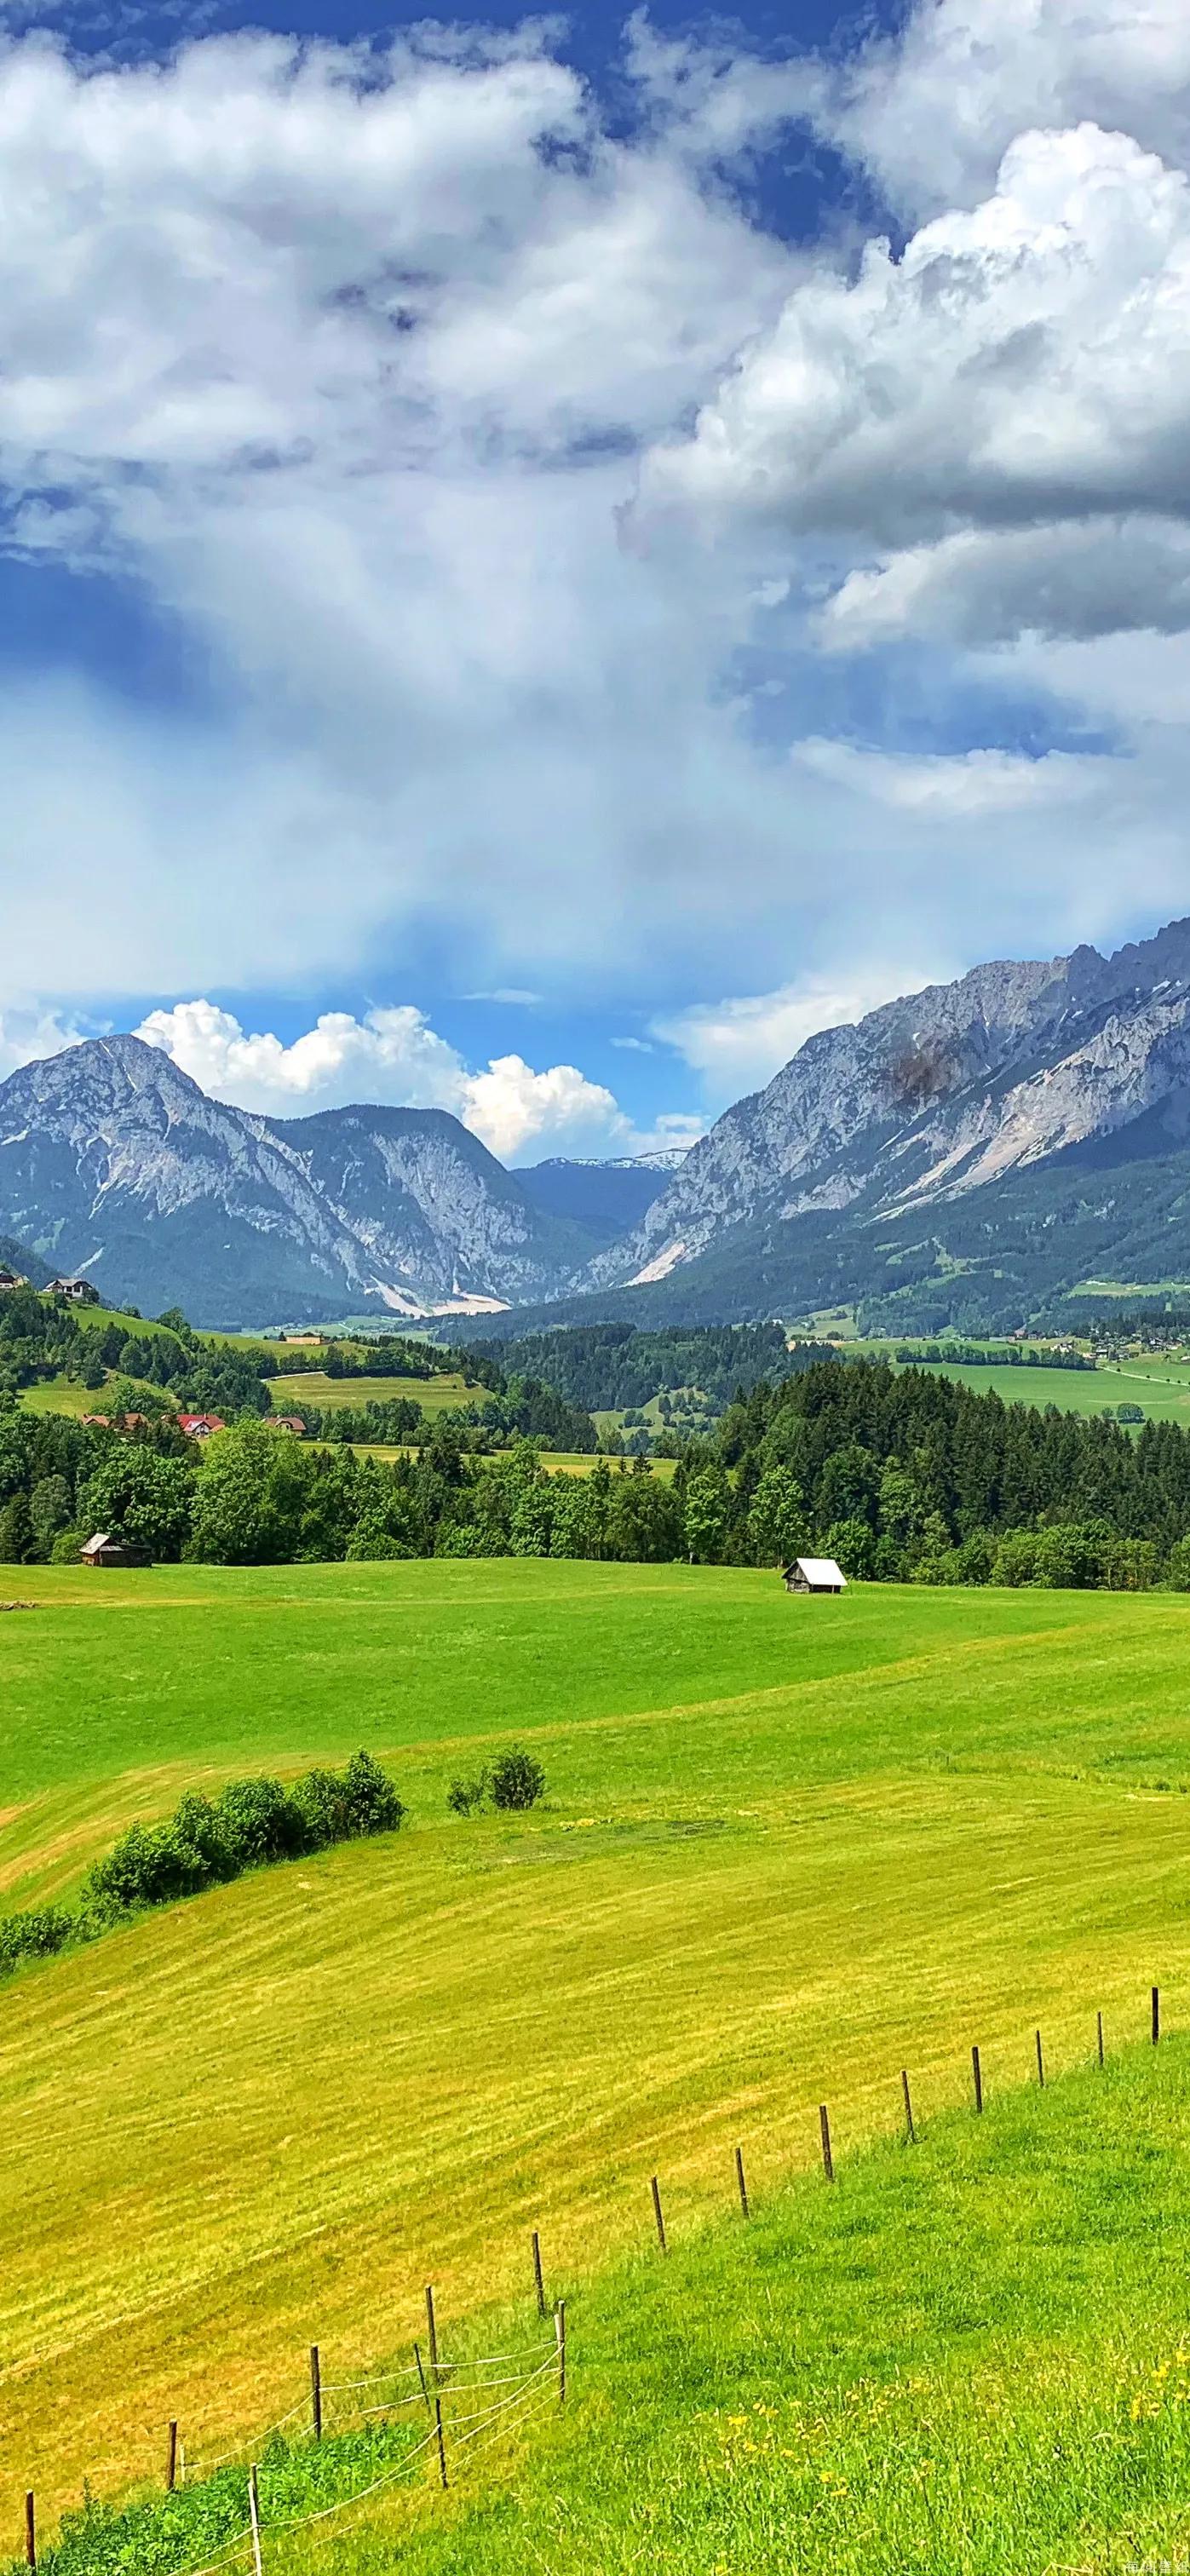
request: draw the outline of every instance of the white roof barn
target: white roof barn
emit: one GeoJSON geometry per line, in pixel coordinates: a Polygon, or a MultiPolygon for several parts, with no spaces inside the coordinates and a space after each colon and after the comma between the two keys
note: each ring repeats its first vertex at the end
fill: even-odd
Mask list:
{"type": "Polygon", "coordinates": [[[787,1591],[799,1593],[841,1593],[846,1587],[846,1579],[835,1560],[823,1558],[798,1558],[783,1570],[782,1578],[787,1591]]]}

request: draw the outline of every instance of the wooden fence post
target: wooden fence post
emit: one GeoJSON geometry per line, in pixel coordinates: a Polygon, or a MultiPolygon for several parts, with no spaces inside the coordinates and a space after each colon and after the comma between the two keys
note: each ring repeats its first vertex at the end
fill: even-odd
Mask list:
{"type": "Polygon", "coordinates": [[[167,2492],[173,2492],[176,2486],[178,2442],[178,2427],[176,2419],[171,2419],[168,2425],[166,2486],[167,2492]]]}
{"type": "Polygon", "coordinates": [[[825,2177],[831,2183],[834,2179],[834,2171],[829,2119],[827,2106],[823,2103],[819,2108],[821,2149],[825,2177]]]}
{"type": "Polygon", "coordinates": [[[421,2389],[427,2412],[432,2414],[432,2407],[431,2400],[419,2344],[415,2341],[413,2346],[415,2361],[420,2383],[421,2389]]]}
{"type": "Polygon", "coordinates": [[[566,2303],[564,2297],[556,2303],[554,2314],[555,2334],[558,2362],[558,2402],[560,2407],[565,2404],[566,2390],[566,2332],[565,2313],[566,2303]]]}
{"type": "Polygon", "coordinates": [[[735,2167],[737,2184],[742,2214],[747,2219],[750,2215],[750,2210],[741,2148],[737,2145],[735,2149],[735,2167]]]}
{"type": "Polygon", "coordinates": [[[252,2544],[255,2576],[262,2576],[262,2566],[257,2467],[253,2463],[249,2473],[249,2502],[252,2544]]]}
{"type": "Polygon", "coordinates": [[[1042,2040],[1040,2030],[1036,2029],[1035,2035],[1037,2074],[1039,2087],[1044,2088],[1045,2082],[1042,2040]]]}
{"type": "Polygon", "coordinates": [[[439,2362],[433,2285],[427,2285],[425,2292],[429,2351],[431,2370],[435,2385],[439,2383],[439,2362]]]}
{"type": "Polygon", "coordinates": [[[1097,2022],[1097,2046],[1098,2063],[1101,2069],[1105,2064],[1104,2048],[1103,2011],[1098,2009],[1096,2018],[1097,2022]]]}
{"type": "Polygon", "coordinates": [[[1153,2046],[1158,2044],[1160,2033],[1160,2006],[1159,1989],[1155,1984],[1151,1990],[1151,2037],[1153,2046]]]}
{"type": "Polygon", "coordinates": [[[973,2044],[971,2054],[975,2109],[978,2115],[983,2111],[983,2094],[979,2047],[973,2044]]]}
{"type": "Polygon", "coordinates": [[[322,2439],[322,2396],[319,2347],[314,2343],[310,2348],[310,2375],[313,2437],[317,2440],[322,2439]]]}
{"type": "Polygon", "coordinates": [[[445,2490],[448,2485],[443,2423],[440,2396],[436,2390],[434,2398],[435,2427],[441,2486],[445,2490]]]}
{"type": "Polygon", "coordinates": [[[37,2566],[36,2543],[35,2500],[34,2491],[27,2491],[25,2501],[25,2529],[26,2557],[29,2568],[35,2571],[37,2566]]]}
{"type": "Polygon", "coordinates": [[[532,2251],[537,2307],[539,2317],[544,2318],[547,2312],[544,2291],[539,2232],[534,2229],[532,2237],[532,2251]]]}
{"type": "Polygon", "coordinates": [[[654,2176],[651,2180],[651,2191],[656,2230],[660,2249],[663,2254],[667,2253],[667,2243],[658,2178],[654,2176]]]}
{"type": "Polygon", "coordinates": [[[901,2069],[901,2081],[908,2143],[916,2143],[916,2134],[911,2100],[910,2085],[907,2070],[901,2069]]]}

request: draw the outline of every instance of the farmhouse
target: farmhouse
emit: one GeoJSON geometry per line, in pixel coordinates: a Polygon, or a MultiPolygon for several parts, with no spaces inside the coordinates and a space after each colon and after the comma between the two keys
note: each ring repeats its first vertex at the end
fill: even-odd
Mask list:
{"type": "Polygon", "coordinates": [[[782,1570],[782,1579],[788,1592],[801,1594],[818,1593],[840,1593],[846,1586],[846,1579],[834,1559],[798,1558],[782,1570]]]}
{"type": "Polygon", "coordinates": [[[222,1418],[207,1414],[202,1415],[184,1414],[179,1416],[179,1427],[183,1433],[192,1438],[200,1440],[206,1440],[226,1427],[222,1418]]]}
{"type": "Polygon", "coordinates": [[[306,1436],[306,1424],[302,1418],[294,1415],[272,1415],[265,1416],[265,1427],[281,1429],[299,1438],[306,1436]]]}
{"type": "Polygon", "coordinates": [[[27,1285],[25,1278],[5,1267],[0,1266],[0,1292],[15,1290],[27,1285]]]}
{"type": "Polygon", "coordinates": [[[51,1284],[51,1293],[75,1304],[97,1305],[101,1302],[99,1292],[90,1281],[82,1278],[57,1278],[51,1284]]]}
{"type": "Polygon", "coordinates": [[[96,1569],[148,1567],[152,1562],[149,1552],[131,1542],[119,1540],[107,1533],[98,1533],[89,1540],[80,1552],[82,1562],[96,1569]]]}

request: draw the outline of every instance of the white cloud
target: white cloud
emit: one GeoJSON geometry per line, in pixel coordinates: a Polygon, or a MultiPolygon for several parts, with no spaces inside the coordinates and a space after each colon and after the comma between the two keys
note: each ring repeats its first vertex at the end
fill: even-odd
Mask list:
{"type": "Polygon", "coordinates": [[[678,878],[699,880],[691,918],[732,916],[717,865],[724,839],[746,842],[762,889],[784,845],[783,793],[716,698],[720,659],[748,620],[743,588],[694,561],[635,555],[616,544],[614,510],[632,489],[632,453],[712,388],[740,338],[775,311],[798,263],[734,205],[707,163],[780,115],[784,76],[738,60],[673,66],[638,45],[639,129],[624,141],[606,132],[584,84],[535,37],[439,36],[362,62],[350,50],[249,35],[187,46],[169,67],[77,68],[40,37],[0,56],[0,156],[10,214],[0,241],[0,457],[16,553],[130,581],[214,682],[209,702],[184,719],[29,679],[0,733],[19,829],[16,883],[27,978],[110,988],[105,950],[143,943],[138,985],[253,984],[270,922],[293,962],[334,964],[422,916],[449,924],[455,972],[490,990],[541,974],[639,973],[678,878]],[[69,900],[93,854],[107,879],[96,956],[83,935],[53,970],[69,900]]]}
{"type": "Polygon", "coordinates": [[[816,76],[814,106],[819,121],[842,147],[867,165],[896,204],[920,211],[974,203],[986,192],[1007,145],[1033,126],[1071,127],[1086,121],[1127,132],[1165,158],[1185,159],[1190,132],[1190,16],[1182,0],[990,0],[919,0],[899,37],[872,41],[859,55],[816,76]]]}
{"type": "Polygon", "coordinates": [[[1093,792],[1117,766],[1105,758],[1051,751],[1034,759],[1005,751],[975,748],[964,753],[911,755],[873,751],[832,739],[808,737],[795,748],[796,764],[822,777],[834,780],[885,806],[924,817],[973,818],[1070,803],[1093,792]]]}
{"type": "Polygon", "coordinates": [[[827,651],[852,651],[916,634],[976,648],[996,644],[1028,633],[1048,639],[1072,639],[1148,630],[1168,635],[1190,628],[1190,530],[1146,518],[1131,517],[1029,530],[968,530],[851,572],[823,608],[817,631],[827,651]]]}
{"type": "MultiPolygon", "coordinates": [[[[448,953],[454,989],[648,1006],[659,972],[672,994],[776,986],[777,1028],[795,1027],[808,958],[844,1002],[874,953],[966,961],[989,946],[1060,945],[1183,899],[1178,815],[1190,790],[1177,645],[1190,594],[1184,457],[1190,432],[1190,220],[1184,176],[1190,12],[1160,0],[924,0],[901,35],[837,74],[633,31],[614,122],[537,31],[404,39],[386,56],[252,35],[185,45],[168,65],[75,65],[40,34],[0,53],[0,463],[13,553],[131,591],[202,685],[165,703],[31,668],[0,697],[2,1003],[57,994],[62,1023],[123,993],[260,990],[263,960],[280,986],[359,989],[422,939],[448,953]],[[919,223],[902,257],[873,242],[861,266],[773,241],[722,179],[804,102],[919,223]],[[928,685],[938,751],[907,757],[855,738],[843,656],[882,649],[893,740],[903,638],[939,643],[928,685]],[[1023,760],[996,741],[994,683],[1059,697],[1064,734],[1114,708],[1116,758],[1023,760]],[[828,672],[811,739],[790,750],[798,674],[782,695],[781,654],[811,651],[828,672]],[[967,750],[972,680],[988,737],[967,750]],[[765,669],[741,680],[740,647],[756,644],[765,669]],[[1126,667],[1111,638],[1144,636],[1126,667]]],[[[608,1109],[516,1055],[479,1074],[445,1064],[433,1030],[355,1022],[279,1049],[235,1030],[270,1098],[313,1101],[328,1045],[357,1089],[386,1046],[387,1097],[482,1081],[493,1135],[616,1134],[608,1109]]],[[[765,1000],[687,1018],[709,1062],[766,1070],[765,1000]]]]}
{"type": "Polygon", "coordinates": [[[464,1119],[502,1160],[517,1160],[530,1147],[564,1140],[571,1151],[611,1151],[632,1131],[608,1088],[590,1082],[572,1065],[558,1065],[537,1073],[517,1054],[493,1059],[486,1071],[467,1077],[464,1119]]]}
{"type": "Polygon", "coordinates": [[[0,1011],[0,1080],[27,1063],[52,1056],[79,1042],[85,1033],[53,1012],[44,1012],[34,1008],[0,1011]]]}
{"type": "Polygon", "coordinates": [[[903,992],[919,990],[930,979],[918,974],[875,969],[847,987],[809,978],[766,994],[728,998],[715,1003],[701,1004],[657,1021],[655,1034],[679,1052],[687,1064],[703,1077],[710,1101],[718,1108],[763,1085],[819,1030],[857,1022],[868,1012],[903,992]]]}
{"type": "Polygon", "coordinates": [[[166,1052],[210,1095],[271,1116],[298,1116],[353,1101],[448,1109],[477,1134],[501,1160],[521,1160],[529,1149],[614,1154],[643,1149],[612,1093],[567,1064],[536,1071],[515,1053],[493,1059],[484,1071],[470,1071],[457,1051],[431,1028],[420,1009],[405,1005],[372,1009],[362,1021],[344,1012],[323,1013],[314,1027],[287,1045],[272,1033],[247,1034],[233,1015],[201,998],[149,1014],[135,1034],[166,1052]]]}
{"type": "Polygon", "coordinates": [[[1183,518],[1190,504],[1182,462],[1190,429],[1190,186],[1126,137],[1086,126],[1073,133],[1028,133],[1008,149],[994,194],[972,212],[947,213],[914,234],[898,259],[883,242],[869,243],[855,280],[827,275],[797,286],[772,329],[760,334],[699,418],[692,438],[654,453],[645,492],[685,500],[713,515],[748,510],[790,527],[897,545],[950,534],[961,523],[1008,529],[1141,510],[1183,518]]]}

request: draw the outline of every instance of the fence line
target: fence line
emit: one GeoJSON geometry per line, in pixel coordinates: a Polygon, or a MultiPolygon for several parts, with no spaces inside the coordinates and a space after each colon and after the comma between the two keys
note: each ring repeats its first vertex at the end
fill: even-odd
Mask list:
{"type": "MultiPolygon", "coordinates": [[[[343,2381],[322,2380],[318,2347],[311,2347],[311,2389],[262,2435],[258,2433],[214,2459],[188,2459],[174,2418],[169,2425],[167,2492],[189,2480],[205,2479],[256,2450],[248,2471],[249,2520],[243,2532],[202,2567],[178,2569],[177,2576],[218,2576],[250,2550],[257,2576],[262,2576],[261,2543],[331,2518],[404,2479],[417,2460],[437,2449],[443,2488],[448,2484],[445,2435],[450,2432],[452,2449],[477,2457],[515,2421],[531,2422],[544,2412],[552,2392],[542,2384],[556,2377],[558,2406],[564,2403],[566,2388],[565,2300],[555,2303],[553,2336],[532,2341],[519,2353],[497,2352],[454,2361],[439,2353],[433,2287],[425,2292],[430,2341],[430,2385],[416,2343],[414,2363],[385,2365],[343,2381]],[[355,2417],[395,2416],[407,2405],[425,2403],[433,2418],[429,2430],[388,2470],[361,2489],[286,2523],[267,2523],[260,2518],[257,2484],[259,2453],[301,2414],[312,2408],[312,2441],[323,2436],[323,2399],[393,2385],[408,2377],[419,2384],[371,2406],[355,2405],[344,2410],[355,2417]],[[441,2397],[485,2396],[490,2390],[509,2388],[514,2393],[468,2413],[443,2415],[441,2397]],[[509,2363],[523,2365],[498,2378],[478,2376],[509,2363]],[[529,2367],[536,2352],[547,2357],[529,2367]]],[[[835,2163],[827,2104],[819,2105],[819,2142],[825,2180],[835,2181],[835,2163]]],[[[912,2105],[908,2070],[900,2070],[905,2145],[916,2145],[921,2133],[912,2105]]],[[[656,2239],[662,2256],[670,2251],[657,2174],[649,2184],[656,2239]]],[[[25,2508],[26,2557],[33,2576],[37,2567],[35,2496],[28,2491],[25,2508]]],[[[972,2044],[970,2055],[975,2115],[984,2110],[984,2085],[979,2045],[972,2044]]],[[[734,2149],[734,2177],[743,2217],[752,2215],[740,2147],[734,2149]]],[[[1156,2048],[1162,2035],[1160,1988],[1150,1988],[1149,2037],[1156,2048]]],[[[532,2239],[534,2282],[539,2313],[544,2312],[540,2238],[535,2230],[532,2239]]],[[[1096,2013],[1096,2060],[1101,2069],[1106,2063],[1102,2010],[1096,2013]]],[[[1041,2030],[1035,2030],[1036,2083],[1046,2086],[1041,2030]]]]}

